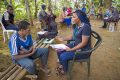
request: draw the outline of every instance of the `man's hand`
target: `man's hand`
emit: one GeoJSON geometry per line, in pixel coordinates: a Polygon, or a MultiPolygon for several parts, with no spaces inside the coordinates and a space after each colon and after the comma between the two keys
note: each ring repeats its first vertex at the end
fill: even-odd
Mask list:
{"type": "Polygon", "coordinates": [[[36,49],[34,47],[32,51],[30,54],[31,55],[33,55],[35,53],[36,49]]]}
{"type": "Polygon", "coordinates": [[[48,34],[48,32],[44,32],[46,33],[43,35],[47,36],[48,34]]]}
{"type": "Polygon", "coordinates": [[[29,52],[28,50],[24,49],[20,50],[19,52],[21,55],[26,54],[30,53],[29,52]]]}

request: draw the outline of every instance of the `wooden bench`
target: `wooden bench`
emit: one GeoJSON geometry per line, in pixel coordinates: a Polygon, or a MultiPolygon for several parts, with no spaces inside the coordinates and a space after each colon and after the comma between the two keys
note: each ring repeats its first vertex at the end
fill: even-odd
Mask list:
{"type": "MultiPolygon", "coordinates": [[[[29,74],[26,69],[23,68],[16,64],[14,64],[12,65],[5,70],[4,72],[0,73],[0,80],[23,80],[24,77],[30,78],[32,80],[36,80],[37,76],[35,75],[29,75],[29,74]]],[[[42,39],[36,42],[38,43],[34,45],[36,48],[48,48],[51,43],[44,43],[42,42],[46,39],[42,39]]],[[[52,42],[53,42],[53,41],[52,40],[52,42]]]]}

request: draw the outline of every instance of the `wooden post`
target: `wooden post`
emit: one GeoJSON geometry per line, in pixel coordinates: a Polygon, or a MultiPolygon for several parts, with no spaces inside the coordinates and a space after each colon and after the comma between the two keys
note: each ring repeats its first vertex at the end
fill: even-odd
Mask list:
{"type": "Polygon", "coordinates": [[[10,5],[12,5],[12,0],[10,0],[10,5]]]}
{"type": "Polygon", "coordinates": [[[30,9],[29,1],[27,0],[25,0],[25,4],[27,12],[30,22],[30,23],[33,27],[33,22],[30,9]]]}

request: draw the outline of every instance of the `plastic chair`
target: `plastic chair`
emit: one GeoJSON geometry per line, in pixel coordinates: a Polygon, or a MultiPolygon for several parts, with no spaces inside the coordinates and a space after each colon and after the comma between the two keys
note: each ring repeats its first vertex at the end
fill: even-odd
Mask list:
{"type": "MultiPolygon", "coordinates": [[[[77,51],[75,52],[76,55],[74,56],[73,60],[68,61],[68,72],[67,72],[67,75],[68,75],[68,80],[72,80],[72,68],[73,68],[75,62],[87,62],[87,66],[88,66],[88,78],[90,76],[90,57],[92,52],[96,50],[100,45],[102,43],[102,39],[99,34],[94,31],[91,32],[91,40],[92,40],[92,37],[95,39],[96,42],[94,44],[92,48],[92,49],[86,51],[77,51]],[[87,54],[90,53],[90,54],[88,58],[77,60],[75,58],[77,54],[87,54]]],[[[92,42],[92,41],[91,41],[92,42]]],[[[93,43],[92,43],[93,44],[93,43]]]]}
{"type": "Polygon", "coordinates": [[[0,23],[2,27],[3,32],[3,36],[4,42],[5,44],[6,38],[5,33],[7,33],[8,40],[10,37],[10,33],[16,33],[16,31],[14,30],[6,30],[3,24],[2,23],[2,15],[0,13],[0,23]]]}

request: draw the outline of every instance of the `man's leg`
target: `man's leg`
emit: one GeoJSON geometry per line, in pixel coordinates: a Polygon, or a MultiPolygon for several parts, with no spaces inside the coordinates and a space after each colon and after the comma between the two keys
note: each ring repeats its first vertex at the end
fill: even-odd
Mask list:
{"type": "Polygon", "coordinates": [[[20,59],[16,61],[17,63],[18,64],[22,67],[26,69],[30,74],[36,74],[36,70],[35,65],[32,59],[28,58],[23,58],[21,59],[20,59]]]}
{"type": "Polygon", "coordinates": [[[40,58],[41,60],[42,65],[45,67],[47,66],[47,64],[49,52],[48,48],[38,48],[35,53],[32,57],[33,59],[40,58]]]}
{"type": "Polygon", "coordinates": [[[8,30],[14,30],[18,31],[18,27],[15,25],[12,24],[8,26],[5,28],[8,30]]]}

